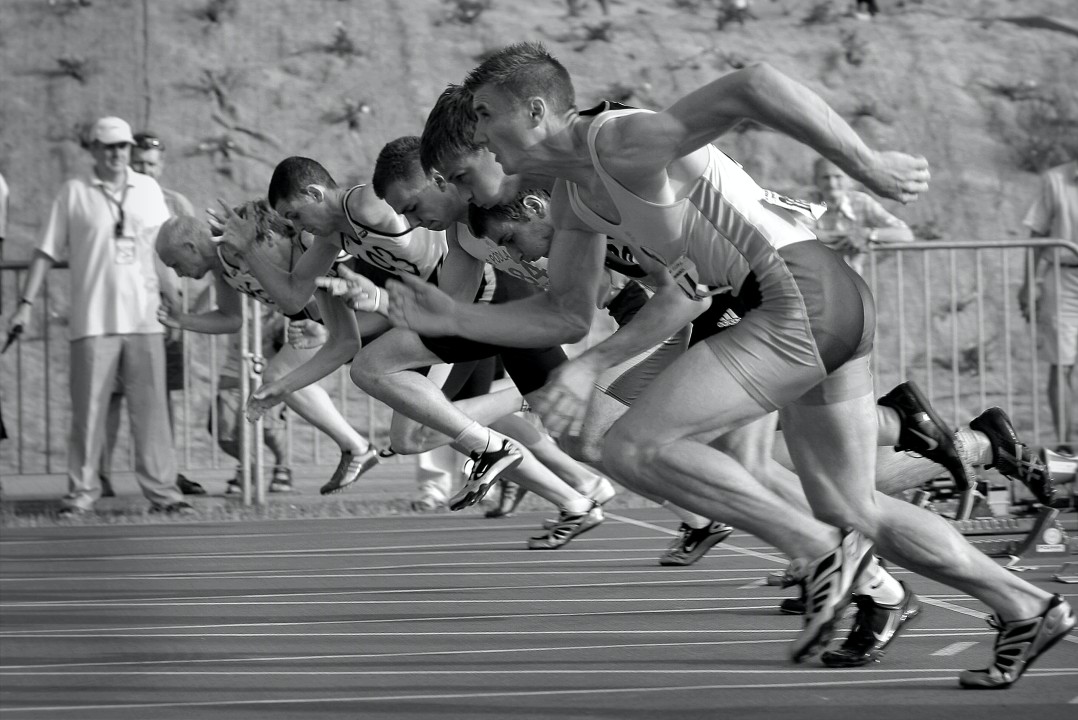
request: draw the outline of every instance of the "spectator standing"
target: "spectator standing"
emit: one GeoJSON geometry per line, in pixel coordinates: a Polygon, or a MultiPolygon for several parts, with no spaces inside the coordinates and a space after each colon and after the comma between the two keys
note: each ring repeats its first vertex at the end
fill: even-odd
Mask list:
{"type": "MultiPolygon", "coordinates": [[[[184,380],[185,357],[183,331],[165,327],[165,339],[166,397],[170,427],[175,436],[175,417],[171,392],[185,389],[184,380]]],[[[144,131],[135,134],[130,159],[130,168],[159,182],[165,167],[165,146],[156,134],[144,131]]],[[[106,444],[100,463],[99,474],[103,496],[108,497],[114,495],[110,477],[112,461],[119,430],[122,405],[123,389],[118,385],[110,398],[107,416],[106,444]]],[[[184,195],[176,191],[160,187],[170,216],[195,216],[193,205],[184,195]]],[[[167,301],[179,308],[182,304],[179,279],[171,269],[159,264],[158,272],[169,276],[169,282],[162,285],[167,301]]],[[[184,474],[177,474],[176,483],[184,495],[202,495],[207,493],[200,484],[189,479],[184,474]]]]}
{"type": "MultiPolygon", "coordinates": [[[[1037,248],[1028,259],[1033,264],[1032,273],[1027,269],[1019,295],[1019,302],[1023,315],[1029,320],[1029,277],[1034,277],[1033,293],[1037,303],[1038,335],[1041,340],[1043,353],[1050,365],[1047,390],[1053,418],[1063,443],[1058,450],[1073,454],[1075,440],[1073,419],[1074,391],[1072,376],[1075,359],[1078,354],[1078,257],[1066,251],[1060,254],[1060,275],[1058,284],[1053,280],[1046,281],[1053,266],[1053,254],[1047,248],[1037,248]]],[[[1078,160],[1048,170],[1041,177],[1040,192],[1024,218],[1024,224],[1030,229],[1032,237],[1050,237],[1078,243],[1078,160]]]]}
{"type": "Polygon", "coordinates": [[[9,322],[10,329],[30,321],[32,306],[48,270],[65,253],[69,258],[71,305],[69,322],[71,422],[68,446],[68,494],[62,499],[62,515],[89,513],[101,493],[96,472],[105,437],[105,416],[110,395],[119,377],[127,397],[135,449],[137,479],[154,512],[185,515],[194,512],[175,485],[176,463],[165,403],[163,326],[157,320],[160,287],[154,245],[158,228],[169,216],[158,182],[127,168],[134,140],[128,123],[118,117],[103,117],[90,130],[90,151],[94,160],[92,174],[66,181],[53,204],[46,230],[30,264],[19,307],[9,322]]]}
{"type": "Polygon", "coordinates": [[[889,212],[869,194],[851,189],[849,177],[833,163],[821,157],[814,165],[814,189],[811,194],[813,202],[824,202],[828,210],[816,220],[815,231],[821,241],[842,254],[848,264],[859,273],[863,274],[865,251],[870,243],[881,242],[885,243],[914,241],[914,236],[907,224],[889,212]]]}

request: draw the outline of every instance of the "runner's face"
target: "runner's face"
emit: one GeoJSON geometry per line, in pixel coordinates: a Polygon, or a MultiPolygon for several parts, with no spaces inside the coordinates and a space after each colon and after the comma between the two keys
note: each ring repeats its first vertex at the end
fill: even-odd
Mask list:
{"type": "Polygon", "coordinates": [[[332,235],[336,230],[336,225],[325,199],[318,200],[306,192],[279,200],[275,209],[283,217],[291,222],[299,230],[308,232],[316,236],[332,235]]]}
{"type": "Polygon", "coordinates": [[[530,220],[524,221],[502,220],[490,223],[488,227],[489,237],[495,243],[508,249],[521,260],[534,261],[548,256],[553,233],[553,227],[546,216],[540,217],[529,215],[530,220]]]}
{"type": "Polygon", "coordinates": [[[433,231],[444,231],[460,217],[462,209],[467,207],[460,201],[460,196],[452,185],[445,184],[441,188],[431,179],[425,177],[411,181],[398,181],[390,183],[386,190],[385,201],[399,214],[405,217],[410,227],[420,226],[433,231]]]}
{"type": "Polygon", "coordinates": [[[513,190],[506,187],[514,185],[506,175],[502,167],[488,149],[481,150],[462,156],[445,168],[445,178],[458,188],[463,201],[482,207],[489,208],[501,203],[511,201],[513,190]]]}
{"type": "Polygon", "coordinates": [[[210,266],[191,245],[184,243],[178,246],[170,247],[160,254],[163,263],[174,270],[178,276],[187,278],[200,279],[210,270],[210,266]]]}
{"type": "Polygon", "coordinates": [[[477,116],[474,142],[488,147],[507,175],[521,172],[523,161],[531,144],[529,133],[533,126],[525,104],[518,101],[508,93],[488,85],[478,87],[473,96],[473,108],[477,116]]]}

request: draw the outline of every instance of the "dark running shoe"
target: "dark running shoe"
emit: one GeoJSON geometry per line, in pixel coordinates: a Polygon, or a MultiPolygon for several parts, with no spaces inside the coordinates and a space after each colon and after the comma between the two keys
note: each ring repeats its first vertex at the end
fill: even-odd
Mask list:
{"type": "Polygon", "coordinates": [[[517,508],[528,492],[526,489],[515,483],[507,481],[502,481],[501,493],[498,505],[485,513],[485,517],[490,518],[497,518],[510,517],[514,515],[517,508]]]}
{"type": "Polygon", "coordinates": [[[379,452],[372,447],[363,455],[357,455],[349,451],[342,451],[341,459],[330,480],[320,488],[320,494],[325,495],[339,492],[357,481],[364,474],[380,462],[379,452]]]}
{"type": "Polygon", "coordinates": [[[481,453],[470,453],[472,463],[468,478],[459,490],[448,501],[449,509],[455,511],[473,505],[483,499],[502,473],[517,466],[524,457],[519,449],[510,439],[501,439],[499,448],[481,453]]]}
{"type": "Polygon", "coordinates": [[[560,515],[559,521],[546,535],[533,537],[528,540],[528,549],[556,549],[565,545],[573,538],[601,524],[605,520],[601,506],[595,504],[588,512],[576,514],[569,513],[563,510],[560,515]]]}
{"type": "Polygon", "coordinates": [[[921,613],[922,607],[916,596],[905,584],[900,582],[904,591],[904,598],[896,605],[891,606],[877,603],[872,597],[864,595],[854,595],[854,602],[857,606],[857,612],[849,635],[841,647],[835,650],[824,652],[821,657],[823,664],[832,667],[854,667],[880,661],[886,649],[904,627],[921,613]]]}
{"type": "Polygon", "coordinates": [[[852,589],[861,573],[872,557],[872,543],[859,532],[851,530],[844,535],[838,547],[807,565],[802,581],[806,603],[803,628],[799,636],[791,643],[790,652],[793,662],[800,662],[826,645],[831,638],[836,623],[852,599],[852,589]]]}
{"type": "Polygon", "coordinates": [[[196,482],[192,481],[182,474],[177,474],[176,485],[183,495],[206,495],[207,493],[203,486],[196,482]]]}
{"type": "Polygon", "coordinates": [[[1002,474],[1025,485],[1044,506],[1051,506],[1057,493],[1048,467],[1039,457],[1020,441],[1007,414],[1000,407],[991,407],[969,423],[970,428],[984,434],[988,439],[992,449],[993,458],[989,468],[995,467],[1002,474]]]}
{"type": "Polygon", "coordinates": [[[798,598],[785,598],[780,604],[779,609],[781,613],[789,615],[805,615],[806,603],[804,589],[798,598]]]}
{"type": "Polygon", "coordinates": [[[171,516],[190,516],[198,514],[196,510],[192,505],[184,501],[178,501],[167,504],[153,504],[149,510],[149,514],[163,514],[171,516]]]}
{"type": "Polygon", "coordinates": [[[995,642],[993,663],[988,668],[963,671],[959,676],[960,687],[974,689],[1004,689],[1015,683],[1037,658],[1069,633],[1075,625],[1075,617],[1071,606],[1058,594],[1052,597],[1044,613],[1034,618],[1003,623],[996,617],[989,618],[989,625],[1000,632],[995,642]]]}
{"type": "Polygon", "coordinates": [[[974,472],[962,459],[956,445],[953,431],[936,412],[913,381],[899,384],[879,400],[877,404],[894,409],[898,413],[901,423],[900,435],[895,450],[916,453],[946,468],[953,478],[959,491],[964,492],[973,485],[974,472]]]}
{"type": "Polygon", "coordinates": [[[679,534],[659,558],[659,564],[663,566],[688,566],[693,564],[701,558],[715,545],[723,541],[733,532],[733,528],[721,522],[713,521],[703,528],[693,528],[684,522],[680,525],[679,534]]]}

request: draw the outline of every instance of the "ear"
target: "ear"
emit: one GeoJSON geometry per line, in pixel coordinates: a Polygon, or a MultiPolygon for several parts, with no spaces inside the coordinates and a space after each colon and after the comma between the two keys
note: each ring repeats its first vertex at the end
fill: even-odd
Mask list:
{"type": "Polygon", "coordinates": [[[431,174],[431,178],[435,185],[439,190],[444,192],[447,189],[448,183],[442,174],[435,169],[431,174]]]}
{"type": "Polygon", "coordinates": [[[317,202],[323,202],[325,198],[325,189],[322,185],[315,184],[306,185],[305,192],[317,202]]]}
{"type": "Polygon", "coordinates": [[[528,194],[521,199],[521,203],[526,209],[539,218],[545,217],[547,212],[547,203],[541,198],[532,194],[528,194]]]}
{"type": "Polygon", "coordinates": [[[538,96],[532,96],[527,102],[527,108],[529,117],[534,125],[538,125],[543,119],[547,113],[548,108],[544,99],[538,96]]]}

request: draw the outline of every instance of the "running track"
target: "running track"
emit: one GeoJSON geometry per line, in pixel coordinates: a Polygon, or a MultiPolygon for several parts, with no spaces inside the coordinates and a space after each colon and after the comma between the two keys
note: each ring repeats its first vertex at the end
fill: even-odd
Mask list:
{"type": "MultiPolygon", "coordinates": [[[[606,523],[558,551],[526,551],[522,543],[543,517],[535,512],[497,522],[470,515],[253,522],[4,529],[0,545],[0,719],[255,718],[466,718],[564,720],[571,718],[853,718],[923,720],[934,718],[1078,718],[1078,637],[1069,636],[1007,692],[961,691],[955,681],[959,669],[984,665],[993,639],[979,603],[919,578],[915,582],[927,610],[882,663],[864,669],[830,670],[813,661],[798,667],[784,658],[800,619],[777,614],[777,602],[791,592],[762,584],[767,572],[784,567],[782,559],[752,536],[737,534],[692,568],[659,568],[655,558],[674,532],[675,522],[662,510],[642,509],[610,514],[606,523]]],[[[1049,565],[1026,572],[1027,578],[1075,601],[1074,587],[1051,582],[1049,565]]]]}

